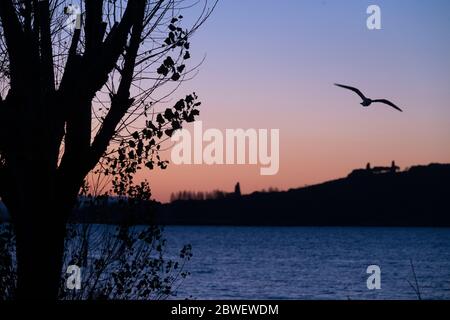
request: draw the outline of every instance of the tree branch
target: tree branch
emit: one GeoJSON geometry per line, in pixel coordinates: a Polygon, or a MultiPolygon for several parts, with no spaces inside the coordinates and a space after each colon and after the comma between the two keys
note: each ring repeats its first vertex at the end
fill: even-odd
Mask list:
{"type": "Polygon", "coordinates": [[[39,1],[39,24],[41,40],[40,42],[41,60],[40,58],[41,70],[41,76],[43,84],[42,87],[51,92],[55,92],[55,85],[54,72],[53,57],[51,37],[50,24],[49,4],[48,0],[39,1]]]}
{"type": "Polygon", "coordinates": [[[106,150],[111,140],[115,134],[115,129],[133,102],[130,98],[130,89],[133,77],[135,64],[141,40],[141,36],[143,31],[144,16],[146,1],[142,0],[138,9],[138,15],[136,18],[136,22],[134,23],[130,40],[130,44],[126,52],[124,60],[124,67],[121,74],[122,75],[117,93],[111,97],[111,108],[106,117],[92,144],[89,160],[89,166],[94,167],[106,150]]]}
{"type": "Polygon", "coordinates": [[[14,90],[18,89],[24,86],[24,82],[20,79],[23,78],[22,70],[24,63],[25,41],[24,32],[15,11],[14,6],[11,0],[0,0],[0,17],[2,24],[5,39],[8,50],[11,76],[11,88],[14,90]]]}
{"type": "Polygon", "coordinates": [[[134,70],[134,64],[140,44],[143,22],[145,11],[146,0],[130,0],[120,23],[113,28],[102,46],[100,55],[98,51],[95,56],[84,56],[81,62],[80,73],[76,72],[74,76],[75,82],[74,89],[69,89],[74,93],[79,92],[71,100],[69,113],[67,121],[67,130],[65,150],[58,172],[61,178],[78,179],[85,176],[95,165],[109,143],[109,136],[114,134],[114,129],[130,105],[128,101],[132,77],[134,70]],[[123,52],[131,28],[133,28],[129,47],[126,52],[125,59],[129,76],[123,76],[120,86],[121,95],[113,99],[110,111],[106,117],[105,124],[100,130],[103,134],[98,133],[92,147],[90,147],[91,119],[86,119],[85,115],[91,116],[91,103],[95,94],[106,82],[109,74],[115,66],[119,57],[123,52]],[[87,133],[90,137],[87,143],[87,133]]]}
{"type": "Polygon", "coordinates": [[[98,0],[94,1],[86,1],[86,22],[85,26],[86,44],[86,54],[88,57],[91,53],[95,53],[100,46],[103,40],[105,28],[104,24],[102,20],[103,8],[103,0],[98,0]]]}

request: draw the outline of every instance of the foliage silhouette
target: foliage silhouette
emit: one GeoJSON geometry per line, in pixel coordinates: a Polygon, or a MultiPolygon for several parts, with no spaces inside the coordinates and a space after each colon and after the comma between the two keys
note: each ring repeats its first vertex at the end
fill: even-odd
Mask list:
{"type": "Polygon", "coordinates": [[[17,299],[57,299],[64,248],[66,224],[81,189],[89,184],[94,196],[105,194],[112,184],[112,193],[119,196],[133,196],[143,190],[149,195],[148,184],[134,184],[133,176],[141,168],[166,168],[168,163],[159,156],[161,144],[186,122],[194,121],[200,104],[195,93],[186,95],[171,107],[161,111],[155,108],[160,104],[167,103],[181,83],[190,79],[197,67],[189,68],[191,37],[210,15],[217,3],[206,0],[197,17],[186,29],[182,13],[183,9],[192,7],[199,2],[164,0],[69,1],[65,0],[1,0],[0,6],[0,197],[7,207],[13,222],[17,247],[17,299]],[[68,28],[66,10],[69,5],[80,7],[80,28],[68,28]]]}
{"type": "MultiPolygon", "coordinates": [[[[187,263],[192,256],[192,249],[190,245],[185,245],[181,250],[178,257],[166,259],[166,243],[161,228],[155,226],[139,227],[120,226],[116,227],[108,227],[84,224],[78,225],[69,224],[65,244],[64,270],[70,265],[80,266],[82,273],[81,289],[68,290],[66,285],[68,274],[63,275],[60,282],[59,299],[66,300],[98,299],[137,300],[157,300],[166,299],[177,294],[177,289],[189,274],[185,269],[187,263]]],[[[0,300],[13,300],[17,282],[17,271],[14,260],[15,252],[15,239],[11,225],[0,226],[0,300]]]]}

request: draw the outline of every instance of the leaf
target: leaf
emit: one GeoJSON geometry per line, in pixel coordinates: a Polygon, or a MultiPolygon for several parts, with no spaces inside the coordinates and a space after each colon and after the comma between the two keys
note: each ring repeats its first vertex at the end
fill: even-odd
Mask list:
{"type": "Polygon", "coordinates": [[[181,125],[179,121],[175,120],[171,122],[172,129],[177,130],[177,129],[181,129],[181,125]]]}
{"type": "Polygon", "coordinates": [[[184,71],[185,67],[184,63],[183,65],[178,66],[177,69],[178,72],[181,73],[184,71]]]}
{"type": "Polygon", "coordinates": [[[153,130],[154,131],[158,130],[157,129],[157,128],[153,123],[152,121],[147,121],[147,127],[153,130]]]}
{"type": "Polygon", "coordinates": [[[157,117],[156,121],[160,124],[163,124],[165,121],[162,115],[160,114],[158,114],[157,117]]]}
{"type": "Polygon", "coordinates": [[[168,121],[171,121],[174,117],[174,115],[171,109],[169,108],[168,107],[165,111],[164,116],[168,121]]]}
{"type": "Polygon", "coordinates": [[[186,103],[189,105],[194,101],[194,97],[191,95],[187,95],[185,99],[186,103]]]}
{"type": "Polygon", "coordinates": [[[147,167],[151,170],[155,168],[154,167],[153,161],[149,161],[144,165],[147,167]]]}
{"type": "Polygon", "coordinates": [[[175,104],[174,108],[179,111],[180,111],[185,108],[185,101],[182,99],[181,99],[175,104]]]}
{"type": "Polygon", "coordinates": [[[194,109],[190,112],[189,116],[186,119],[187,122],[194,122],[195,120],[195,116],[198,116],[200,113],[200,111],[196,109],[194,109]]]}
{"type": "Polygon", "coordinates": [[[167,75],[169,71],[167,67],[163,64],[157,69],[157,73],[162,75],[167,76],[167,75]]]}
{"type": "Polygon", "coordinates": [[[171,40],[168,36],[164,41],[167,45],[171,45],[171,40]]]}
{"type": "Polygon", "coordinates": [[[167,68],[171,68],[175,64],[173,60],[169,55],[164,61],[163,63],[167,68]]]}
{"type": "Polygon", "coordinates": [[[186,119],[187,122],[194,122],[195,121],[195,117],[191,114],[193,113],[189,114],[189,115],[186,119]]]}
{"type": "Polygon", "coordinates": [[[174,81],[178,81],[180,78],[180,74],[176,72],[172,75],[171,79],[174,81]]]}
{"type": "Polygon", "coordinates": [[[173,129],[167,129],[166,131],[165,129],[165,134],[170,137],[172,137],[173,134],[175,130],[173,129]]]}
{"type": "Polygon", "coordinates": [[[167,168],[168,162],[166,161],[160,161],[159,160],[158,165],[162,170],[165,170],[167,168]]]}
{"type": "Polygon", "coordinates": [[[169,36],[171,43],[174,43],[175,41],[175,35],[172,31],[171,33],[170,31],[169,36]]]}

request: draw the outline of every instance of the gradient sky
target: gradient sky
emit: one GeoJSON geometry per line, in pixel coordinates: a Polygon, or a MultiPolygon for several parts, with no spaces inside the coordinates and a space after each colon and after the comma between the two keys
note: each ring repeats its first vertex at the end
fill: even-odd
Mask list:
{"type": "Polygon", "coordinates": [[[238,180],[244,193],[271,187],[282,189],[302,186],[344,176],[355,168],[364,167],[367,162],[377,165],[389,165],[393,159],[403,168],[411,165],[450,161],[450,0],[416,0],[333,0],[281,0],[222,0],[209,20],[192,40],[194,61],[207,55],[198,75],[175,94],[175,99],[194,90],[203,102],[200,118],[205,128],[280,128],[280,171],[276,176],[259,176],[259,166],[237,165],[228,166],[186,165],[170,165],[167,170],[143,171],[140,175],[150,181],[154,197],[161,201],[167,201],[171,193],[182,190],[207,191],[214,189],[232,190],[238,180]],[[382,105],[375,105],[367,109],[360,107],[358,97],[350,92],[333,86],[335,82],[358,86],[370,97],[391,99],[406,111],[401,113],[382,105]],[[366,26],[366,9],[371,4],[380,5],[382,14],[382,30],[369,31],[366,26]]]}

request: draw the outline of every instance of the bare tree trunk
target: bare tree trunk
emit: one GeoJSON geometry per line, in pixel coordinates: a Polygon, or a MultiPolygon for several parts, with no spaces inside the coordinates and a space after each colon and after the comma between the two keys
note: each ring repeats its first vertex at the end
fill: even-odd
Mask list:
{"type": "MultiPolygon", "coordinates": [[[[36,191],[33,195],[32,192],[17,197],[27,199],[22,202],[18,201],[11,211],[14,222],[16,236],[17,270],[18,274],[17,293],[17,299],[50,300],[57,299],[61,281],[67,218],[71,213],[73,205],[76,200],[76,192],[70,196],[66,193],[55,192],[51,194],[45,188],[36,191]]],[[[68,189],[75,190],[73,187],[68,189]]]]}
{"type": "MultiPolygon", "coordinates": [[[[22,300],[55,300],[58,295],[59,286],[61,279],[63,252],[64,235],[65,225],[60,222],[58,226],[56,221],[49,222],[36,219],[32,219],[32,223],[16,223],[17,259],[17,270],[18,274],[17,293],[16,298],[22,300]]],[[[42,209],[48,212],[53,209],[44,205],[37,207],[29,208],[24,208],[25,211],[42,209]]]]}
{"type": "Polygon", "coordinates": [[[47,135],[52,135],[51,131],[44,125],[29,138],[29,148],[20,147],[15,150],[24,150],[24,152],[16,152],[7,171],[13,186],[4,199],[13,220],[16,236],[17,272],[18,272],[17,299],[52,300],[57,299],[61,278],[66,222],[76,200],[79,189],[82,182],[81,173],[74,170],[63,176],[57,171],[57,152],[51,144],[47,135]]]}

